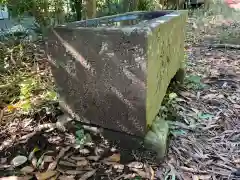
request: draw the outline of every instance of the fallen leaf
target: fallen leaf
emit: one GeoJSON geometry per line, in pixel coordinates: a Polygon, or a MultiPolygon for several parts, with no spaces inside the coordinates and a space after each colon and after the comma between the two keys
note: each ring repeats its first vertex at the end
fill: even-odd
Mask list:
{"type": "Polygon", "coordinates": [[[54,176],[49,179],[50,180],[54,180],[58,179],[58,178],[60,174],[59,172],[54,176]]]}
{"type": "Polygon", "coordinates": [[[104,159],[103,161],[117,162],[121,161],[120,160],[120,153],[118,153],[111,155],[111,156],[104,159]]]}
{"type": "Polygon", "coordinates": [[[193,94],[189,92],[182,91],[178,93],[183,97],[187,98],[187,97],[191,98],[195,98],[196,96],[193,94]]]}
{"type": "Polygon", "coordinates": [[[66,152],[72,147],[69,146],[65,148],[63,148],[61,149],[58,155],[55,160],[56,161],[51,162],[48,167],[48,170],[52,170],[56,169],[59,159],[63,157],[66,152]]]}
{"type": "Polygon", "coordinates": [[[117,172],[122,172],[124,169],[124,165],[118,163],[114,163],[116,164],[113,164],[113,168],[117,170],[117,172]]]}
{"type": "Polygon", "coordinates": [[[110,166],[111,166],[115,169],[122,170],[124,169],[124,165],[116,162],[103,161],[104,164],[110,166]]]}
{"type": "Polygon", "coordinates": [[[69,146],[65,148],[63,148],[61,149],[57,157],[56,156],[56,160],[58,160],[63,157],[66,152],[72,147],[69,146]]]}
{"type": "Polygon", "coordinates": [[[36,169],[37,165],[37,158],[35,157],[33,157],[31,161],[31,162],[34,168],[35,167],[36,169]]]}
{"type": "Polygon", "coordinates": [[[59,179],[60,180],[75,180],[75,176],[68,176],[62,175],[64,176],[60,176],[59,179]]]}
{"type": "Polygon", "coordinates": [[[52,156],[44,156],[44,162],[49,163],[54,161],[54,157],[52,156]]]}
{"type": "Polygon", "coordinates": [[[0,180],[29,180],[33,178],[32,176],[18,176],[20,177],[16,176],[7,176],[9,177],[4,177],[0,178],[0,180]]]}
{"type": "Polygon", "coordinates": [[[12,164],[16,167],[20,166],[27,162],[27,157],[23,156],[17,156],[12,160],[12,164]]]}
{"type": "Polygon", "coordinates": [[[233,104],[233,107],[236,109],[240,109],[240,105],[236,104],[233,104]]]}
{"type": "Polygon", "coordinates": [[[199,175],[199,179],[202,180],[207,180],[211,179],[212,176],[210,175],[199,175]]]}
{"type": "Polygon", "coordinates": [[[34,168],[30,166],[25,166],[27,167],[23,167],[20,171],[23,173],[24,173],[28,174],[33,172],[34,170],[34,168]]]}
{"type": "Polygon", "coordinates": [[[71,156],[70,159],[72,159],[76,161],[80,161],[85,160],[87,159],[85,157],[77,156],[71,156]]]}
{"type": "Polygon", "coordinates": [[[136,174],[134,173],[130,174],[128,174],[124,176],[124,179],[131,179],[136,177],[136,174]]]}
{"type": "Polygon", "coordinates": [[[81,166],[80,167],[88,165],[88,161],[87,160],[83,160],[81,161],[77,161],[77,166],[81,166]]]}
{"type": "Polygon", "coordinates": [[[84,172],[85,171],[77,170],[69,170],[65,171],[66,174],[75,175],[83,174],[84,172]]]}
{"type": "Polygon", "coordinates": [[[234,164],[240,164],[240,158],[236,159],[233,160],[234,164]]]}
{"type": "Polygon", "coordinates": [[[100,156],[104,153],[104,149],[99,147],[96,147],[94,150],[95,155],[100,156]]]}
{"type": "Polygon", "coordinates": [[[217,95],[215,94],[209,94],[202,96],[202,99],[207,100],[211,99],[216,98],[217,95]]]}
{"type": "Polygon", "coordinates": [[[8,111],[11,112],[12,112],[18,108],[14,105],[8,105],[7,108],[8,111]]]}
{"type": "Polygon", "coordinates": [[[36,178],[39,180],[45,180],[50,178],[56,175],[57,173],[57,171],[50,171],[52,170],[44,172],[43,173],[39,173],[39,172],[35,174],[36,178]]]}
{"type": "Polygon", "coordinates": [[[142,170],[134,168],[131,168],[132,171],[136,173],[143,178],[149,179],[149,174],[146,172],[142,170]]]}
{"type": "Polygon", "coordinates": [[[126,165],[130,168],[134,168],[139,169],[143,168],[144,164],[141,162],[132,162],[126,165]]]}
{"type": "Polygon", "coordinates": [[[93,171],[90,171],[86,173],[82,176],[81,176],[79,180],[86,180],[91,177],[96,173],[96,170],[91,170],[93,171]]]}
{"type": "Polygon", "coordinates": [[[89,160],[98,161],[100,158],[100,156],[88,156],[87,159],[89,160]]]}
{"type": "Polygon", "coordinates": [[[54,160],[56,161],[54,161],[51,163],[49,165],[47,170],[52,170],[56,169],[58,161],[54,160]]]}
{"type": "Polygon", "coordinates": [[[153,180],[155,176],[155,174],[153,169],[150,165],[148,168],[146,166],[146,171],[148,171],[149,177],[150,180],[153,180]]]}
{"type": "Polygon", "coordinates": [[[90,154],[90,151],[88,149],[84,148],[79,150],[80,153],[85,155],[90,154]]]}
{"type": "Polygon", "coordinates": [[[199,179],[198,175],[193,175],[192,180],[199,180],[199,179]]]}
{"type": "Polygon", "coordinates": [[[61,161],[63,160],[59,161],[59,165],[67,166],[71,167],[75,167],[78,166],[74,163],[67,161],[61,161]]]}

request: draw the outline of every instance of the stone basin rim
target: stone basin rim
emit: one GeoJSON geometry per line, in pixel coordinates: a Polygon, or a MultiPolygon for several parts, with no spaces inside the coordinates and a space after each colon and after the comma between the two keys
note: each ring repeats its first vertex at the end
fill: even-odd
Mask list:
{"type": "MultiPolygon", "coordinates": [[[[168,21],[170,21],[176,17],[183,13],[187,13],[189,11],[185,10],[180,10],[176,11],[170,10],[165,10],[161,11],[151,11],[152,12],[166,12],[166,15],[158,17],[159,18],[154,18],[150,20],[145,21],[142,21],[134,25],[127,26],[121,27],[100,27],[102,26],[96,27],[80,27],[82,26],[76,27],[71,27],[71,25],[73,25],[77,23],[89,21],[87,20],[76,21],[71,23],[59,25],[54,28],[60,29],[65,28],[63,29],[76,30],[81,30],[100,31],[119,31],[119,30],[123,31],[130,32],[138,30],[149,32],[150,30],[150,32],[156,27],[168,21]]],[[[132,11],[134,12],[129,12],[121,14],[110,16],[106,16],[98,18],[88,19],[91,20],[96,20],[112,18],[117,17],[123,15],[133,15],[137,13],[144,13],[151,12],[149,11],[132,11]]]]}

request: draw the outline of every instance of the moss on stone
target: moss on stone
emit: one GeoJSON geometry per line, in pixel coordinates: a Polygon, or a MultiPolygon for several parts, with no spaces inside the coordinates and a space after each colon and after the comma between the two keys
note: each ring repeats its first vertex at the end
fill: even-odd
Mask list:
{"type": "MultiPolygon", "coordinates": [[[[162,101],[164,97],[169,84],[171,80],[175,75],[179,69],[183,68],[184,60],[184,46],[185,32],[185,28],[187,17],[187,12],[184,12],[180,15],[175,17],[170,20],[165,22],[161,24],[158,28],[154,29],[148,37],[148,55],[147,70],[148,74],[147,79],[147,101],[146,103],[147,109],[146,113],[147,125],[151,126],[152,122],[157,114],[162,101]]],[[[185,75],[181,76],[178,72],[177,76],[181,79],[185,75]]]]}

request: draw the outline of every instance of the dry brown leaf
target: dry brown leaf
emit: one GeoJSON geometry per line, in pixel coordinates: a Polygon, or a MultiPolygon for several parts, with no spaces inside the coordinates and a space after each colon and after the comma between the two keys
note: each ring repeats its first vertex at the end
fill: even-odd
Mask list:
{"type": "Polygon", "coordinates": [[[33,178],[32,176],[18,176],[20,177],[16,176],[7,176],[9,177],[4,177],[0,178],[0,180],[29,180],[33,178]]]}
{"type": "Polygon", "coordinates": [[[34,168],[35,167],[36,169],[37,165],[37,161],[38,161],[36,157],[34,156],[31,161],[31,162],[34,168]]]}
{"type": "Polygon", "coordinates": [[[183,180],[192,180],[192,176],[190,175],[188,174],[190,173],[181,173],[180,175],[183,180]]]}
{"type": "Polygon", "coordinates": [[[54,176],[49,179],[50,180],[57,180],[60,174],[59,172],[54,176]]]}
{"type": "Polygon", "coordinates": [[[77,161],[77,166],[80,167],[87,166],[88,165],[88,161],[86,160],[80,160],[82,161],[77,161]]]}
{"type": "Polygon", "coordinates": [[[211,179],[212,176],[210,175],[199,175],[199,179],[202,180],[207,180],[211,179]]]}
{"type": "Polygon", "coordinates": [[[238,104],[233,104],[233,108],[238,109],[240,109],[240,105],[238,104]]]}
{"type": "Polygon", "coordinates": [[[74,163],[67,161],[65,161],[61,160],[60,162],[59,160],[59,165],[67,166],[71,167],[75,167],[78,166],[74,163]]]}
{"type": "Polygon", "coordinates": [[[59,180],[75,180],[75,176],[68,176],[62,175],[64,176],[59,176],[59,180]]]}
{"type": "Polygon", "coordinates": [[[117,172],[123,172],[124,168],[124,165],[116,163],[117,164],[113,164],[113,168],[117,170],[117,172]]]}
{"type": "Polygon", "coordinates": [[[134,168],[139,169],[143,168],[144,164],[141,162],[139,162],[135,161],[137,162],[132,162],[126,165],[130,168],[134,168]]]}
{"type": "Polygon", "coordinates": [[[100,156],[88,156],[87,159],[89,160],[98,161],[100,158],[100,156]]]}
{"type": "Polygon", "coordinates": [[[103,161],[115,162],[119,162],[120,160],[120,153],[116,153],[112,155],[111,156],[104,159],[103,161]]]}
{"type": "Polygon", "coordinates": [[[150,180],[153,180],[155,177],[155,173],[152,167],[150,165],[148,169],[149,172],[150,180]]]}
{"type": "Polygon", "coordinates": [[[194,98],[197,96],[189,92],[185,91],[181,91],[181,92],[178,93],[183,97],[188,99],[190,98],[194,98]]]}
{"type": "Polygon", "coordinates": [[[88,149],[84,148],[82,149],[80,149],[79,152],[84,155],[90,154],[90,151],[88,149]]]}
{"type": "Polygon", "coordinates": [[[34,170],[34,168],[30,166],[25,166],[27,167],[23,167],[20,171],[23,173],[24,173],[28,174],[33,172],[34,170]]]}
{"type": "Polygon", "coordinates": [[[112,180],[118,180],[122,178],[126,179],[124,177],[127,175],[125,174],[121,174],[121,175],[117,177],[114,179],[112,180]]]}
{"type": "Polygon", "coordinates": [[[70,159],[72,159],[76,161],[80,161],[85,160],[87,159],[85,157],[77,156],[71,156],[70,159]]]}
{"type": "Polygon", "coordinates": [[[104,149],[99,147],[96,147],[94,150],[95,155],[99,156],[103,155],[104,151],[104,149]]]}
{"type": "Polygon", "coordinates": [[[68,158],[74,154],[74,151],[72,151],[67,153],[65,154],[67,155],[64,155],[63,159],[70,159],[68,158]]]}
{"type": "Polygon", "coordinates": [[[83,172],[85,171],[77,170],[69,170],[65,171],[66,174],[73,175],[77,175],[85,173],[83,172]]]}
{"type": "Polygon", "coordinates": [[[91,177],[96,173],[96,170],[93,170],[88,172],[84,174],[83,173],[83,177],[82,175],[79,180],[86,180],[91,177]]]}
{"type": "Polygon", "coordinates": [[[131,179],[136,177],[136,174],[134,173],[130,174],[128,174],[124,176],[124,179],[131,179]]]}
{"type": "Polygon", "coordinates": [[[67,151],[71,148],[69,145],[68,147],[62,148],[59,153],[57,157],[55,158],[58,160],[64,156],[67,151]]]}
{"type": "Polygon", "coordinates": [[[193,175],[192,180],[199,180],[199,176],[197,175],[193,175]]]}
{"type": "Polygon", "coordinates": [[[47,170],[52,170],[56,169],[58,161],[54,160],[56,161],[54,161],[51,163],[49,165],[47,170]]]}
{"type": "Polygon", "coordinates": [[[203,171],[192,168],[189,168],[184,166],[180,166],[180,169],[186,172],[196,173],[200,173],[207,174],[207,171],[203,171]]]}
{"type": "Polygon", "coordinates": [[[51,170],[41,173],[39,173],[39,172],[35,174],[36,178],[39,180],[45,180],[50,178],[54,176],[59,172],[55,171],[52,171],[51,170]]]}
{"type": "Polygon", "coordinates": [[[44,160],[43,161],[47,163],[53,162],[54,161],[54,157],[52,156],[44,156],[44,160]]]}
{"type": "Polygon", "coordinates": [[[118,162],[113,162],[103,161],[103,163],[109,166],[111,166],[115,169],[122,171],[124,169],[124,165],[122,164],[116,163],[118,162]]]}
{"type": "Polygon", "coordinates": [[[150,178],[148,173],[142,170],[134,168],[131,168],[132,171],[136,173],[143,178],[149,179],[150,178]]]}
{"type": "Polygon", "coordinates": [[[213,99],[217,97],[217,95],[215,94],[209,94],[202,96],[202,99],[207,100],[213,99]]]}
{"type": "Polygon", "coordinates": [[[59,153],[55,160],[49,164],[48,169],[48,170],[52,170],[56,169],[59,159],[63,157],[66,152],[71,148],[69,145],[68,147],[62,148],[59,153]]]}
{"type": "Polygon", "coordinates": [[[235,164],[240,164],[240,159],[238,158],[239,159],[235,159],[233,160],[235,164]]]}

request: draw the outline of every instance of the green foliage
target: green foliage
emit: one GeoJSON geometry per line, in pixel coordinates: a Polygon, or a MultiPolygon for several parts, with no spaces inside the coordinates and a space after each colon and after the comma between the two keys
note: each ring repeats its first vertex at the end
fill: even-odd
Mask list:
{"type": "Polygon", "coordinates": [[[176,108],[177,102],[176,104],[177,95],[176,93],[168,92],[167,92],[163,100],[162,105],[160,108],[160,112],[159,116],[163,118],[164,119],[172,120],[176,120],[177,116],[177,115],[176,111],[177,112],[176,108]]]}
{"type": "Polygon", "coordinates": [[[186,80],[186,84],[187,88],[196,90],[200,90],[204,89],[208,87],[207,85],[202,83],[201,81],[201,77],[196,75],[189,75],[191,76],[187,76],[186,80]]]}
{"type": "Polygon", "coordinates": [[[99,16],[112,15],[116,14],[121,13],[123,9],[122,4],[122,0],[98,0],[97,3],[97,8],[98,14],[99,16]]]}
{"type": "Polygon", "coordinates": [[[139,9],[137,10],[144,11],[156,9],[155,8],[158,2],[154,0],[139,0],[139,3],[137,8],[139,9]]]}
{"type": "Polygon", "coordinates": [[[20,90],[20,97],[19,95],[20,100],[22,100],[29,99],[31,96],[34,89],[36,89],[37,85],[37,83],[33,78],[29,78],[24,80],[20,83],[19,82],[20,90]]]}
{"type": "Polygon", "coordinates": [[[80,125],[82,124],[76,124],[75,126],[76,130],[75,134],[76,138],[76,144],[80,146],[81,147],[82,147],[87,143],[92,141],[90,134],[84,132],[84,130],[82,126],[80,125]]]}

